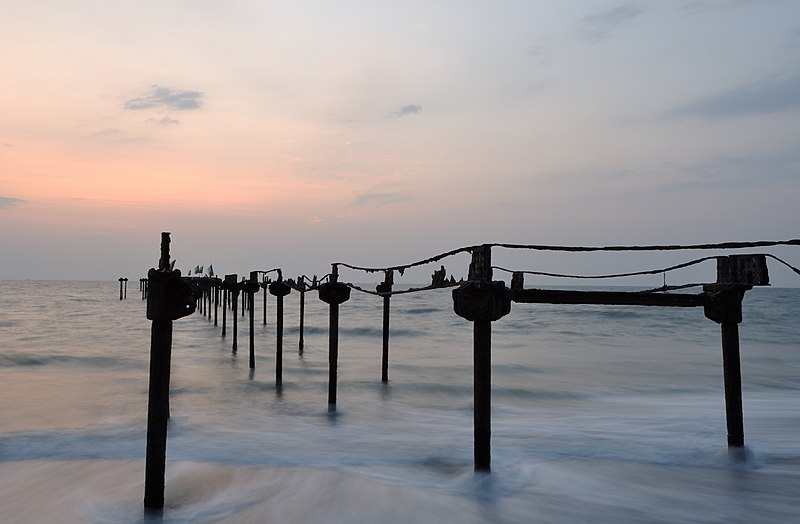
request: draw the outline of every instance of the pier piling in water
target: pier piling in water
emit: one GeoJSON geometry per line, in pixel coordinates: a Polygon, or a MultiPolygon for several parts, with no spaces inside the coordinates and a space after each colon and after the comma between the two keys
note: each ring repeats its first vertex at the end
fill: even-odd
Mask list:
{"type": "Polygon", "coordinates": [[[736,255],[717,258],[717,283],[704,286],[704,291],[709,297],[705,310],[705,316],[720,325],[723,357],[723,371],[726,412],[727,440],[729,448],[742,448],[744,444],[744,434],[740,354],[738,324],[742,322],[742,303],[745,293],[755,285],[769,285],[769,279],[765,257],[761,255],[736,255]]]}
{"type": "Polygon", "coordinates": [[[305,305],[305,295],[307,288],[304,276],[299,276],[297,280],[297,287],[299,294],[299,329],[298,350],[301,355],[304,349],[304,327],[305,305]]]}
{"type": "Polygon", "coordinates": [[[376,291],[383,296],[383,318],[382,343],[381,381],[388,384],[389,340],[390,314],[390,304],[393,281],[393,270],[386,269],[384,281],[376,287],[376,291]]]}
{"type": "Polygon", "coordinates": [[[258,280],[257,272],[251,272],[249,280],[243,283],[243,292],[247,295],[247,299],[251,306],[249,309],[249,365],[250,369],[255,369],[255,343],[254,320],[254,308],[253,306],[255,294],[259,291],[260,287],[258,280]]]}
{"type": "Polygon", "coordinates": [[[166,232],[161,235],[161,255],[158,269],[149,269],[148,278],[151,285],[147,303],[147,318],[152,321],[148,399],[146,462],[144,506],[147,510],[161,510],[164,505],[164,485],[167,431],[169,412],[169,394],[172,336],[172,322],[195,311],[197,298],[189,285],[181,280],[179,270],[170,270],[170,257],[169,252],[170,234],[166,232]]]}
{"type": "Polygon", "coordinates": [[[491,322],[498,320],[511,311],[511,297],[503,281],[492,281],[491,250],[490,246],[479,246],[472,251],[472,259],[469,270],[468,281],[453,291],[454,310],[457,315],[473,322],[474,404],[474,469],[478,472],[489,472],[491,468],[491,322]]]}
{"type": "Polygon", "coordinates": [[[339,305],[347,301],[350,297],[350,289],[347,285],[338,282],[338,266],[332,263],[332,270],[329,281],[319,285],[318,289],[319,297],[323,302],[329,304],[329,371],[328,402],[329,410],[335,410],[337,399],[338,350],[339,305]]]}
{"type": "Polygon", "coordinates": [[[278,280],[273,282],[269,286],[269,293],[276,297],[276,385],[282,385],[282,356],[284,321],[284,297],[291,292],[291,287],[283,282],[281,273],[279,272],[278,280]]]}

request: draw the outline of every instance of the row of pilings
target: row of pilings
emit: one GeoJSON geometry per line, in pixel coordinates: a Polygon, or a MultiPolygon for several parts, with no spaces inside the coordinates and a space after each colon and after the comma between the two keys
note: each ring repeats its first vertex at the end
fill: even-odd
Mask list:
{"type": "Polygon", "coordinates": [[[302,355],[304,347],[304,338],[305,296],[307,292],[318,290],[323,283],[316,278],[310,279],[304,276],[293,279],[283,280],[281,268],[267,271],[253,271],[248,278],[239,279],[237,274],[225,275],[225,278],[211,277],[194,278],[189,280],[195,291],[197,310],[217,327],[222,322],[221,335],[226,338],[228,332],[227,312],[232,312],[231,330],[232,334],[231,350],[234,354],[238,352],[239,342],[238,318],[248,316],[249,324],[249,365],[252,370],[256,367],[255,341],[255,315],[257,307],[257,297],[260,292],[263,296],[263,307],[262,324],[267,325],[268,294],[274,296],[276,301],[276,384],[282,384],[282,365],[284,322],[284,298],[294,290],[300,294],[299,331],[298,350],[302,355]],[[273,280],[267,275],[274,272],[278,277],[273,280]]]}
{"type": "Polygon", "coordinates": [[[800,241],[710,244],[687,246],[574,247],[486,244],[457,249],[413,264],[383,268],[365,268],[342,263],[332,263],[330,273],[319,279],[303,277],[285,280],[280,269],[250,272],[249,279],[230,274],[224,277],[182,278],[179,271],[169,268],[169,233],[162,233],[162,254],[158,269],[151,269],[143,287],[147,302],[147,318],[153,321],[145,494],[145,508],[158,510],[163,507],[166,422],[168,416],[169,360],[171,349],[171,322],[198,310],[217,324],[221,308],[222,336],[227,336],[227,310],[232,310],[232,352],[237,352],[239,303],[242,316],[249,311],[250,367],[255,368],[254,329],[255,300],[258,292],[263,292],[263,324],[267,319],[267,292],[276,297],[276,385],[282,384],[283,298],[294,290],[300,293],[300,328],[299,351],[303,351],[303,336],[305,293],[316,290],[319,298],[329,306],[329,365],[328,408],[335,411],[339,346],[339,307],[349,300],[351,288],[381,297],[384,305],[383,326],[382,381],[388,381],[388,355],[390,300],[394,294],[452,287],[454,313],[472,323],[473,335],[474,467],[476,472],[488,473],[491,469],[491,346],[492,324],[510,313],[512,303],[627,305],[673,307],[703,307],[705,317],[721,325],[723,376],[729,450],[740,452],[744,445],[738,325],[742,320],[742,299],[753,286],[769,285],[766,258],[775,256],[761,254],[717,255],[662,269],[606,276],[613,277],[661,273],[713,259],[717,262],[717,279],[714,283],[671,286],[644,291],[586,291],[525,288],[525,274],[554,275],[535,271],[514,271],[492,265],[492,248],[561,251],[649,251],[692,249],[728,249],[780,245],[800,245],[800,241]],[[422,288],[393,291],[395,273],[464,252],[471,255],[467,281],[447,280],[444,267],[433,273],[431,285],[422,288]],[[339,281],[339,266],[371,273],[383,272],[385,276],[374,292],[339,281]],[[493,269],[511,273],[510,288],[501,280],[493,280],[493,269]],[[701,293],[667,293],[673,289],[702,286],[701,293]]]}

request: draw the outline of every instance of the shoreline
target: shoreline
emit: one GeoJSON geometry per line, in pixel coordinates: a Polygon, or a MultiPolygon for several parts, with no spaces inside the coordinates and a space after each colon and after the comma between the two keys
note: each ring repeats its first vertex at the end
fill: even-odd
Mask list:
{"type": "Polygon", "coordinates": [[[34,460],[0,462],[0,502],[5,523],[59,522],[64,524],[94,522],[113,523],[152,522],[257,523],[269,522],[336,523],[352,522],[389,524],[414,522],[507,523],[649,522],[729,522],[736,521],[785,522],[800,516],[792,494],[800,490],[800,474],[793,469],[766,465],[743,465],[687,467],[617,461],[578,461],[546,462],[535,465],[535,483],[517,492],[503,493],[501,476],[469,476],[472,492],[458,495],[377,480],[351,472],[332,470],[230,465],[187,461],[167,462],[166,501],[162,519],[145,519],[142,505],[144,461],[140,460],[34,460]]]}

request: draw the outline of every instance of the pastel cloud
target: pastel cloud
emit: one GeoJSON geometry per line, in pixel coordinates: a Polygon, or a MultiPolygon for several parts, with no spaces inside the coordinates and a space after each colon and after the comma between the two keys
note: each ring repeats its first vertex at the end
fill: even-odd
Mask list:
{"type": "Polygon", "coordinates": [[[410,104],[404,106],[397,111],[390,114],[390,117],[398,118],[409,115],[418,114],[422,112],[422,107],[419,105],[410,104]]]}
{"type": "Polygon", "coordinates": [[[626,3],[599,13],[586,16],[581,19],[581,38],[584,42],[592,44],[600,42],[610,37],[619,27],[642,14],[644,10],[632,3],[626,3]]]}
{"type": "Polygon", "coordinates": [[[25,203],[26,201],[21,199],[10,197],[6,197],[0,196],[0,209],[8,208],[17,205],[25,203]]]}
{"type": "Polygon", "coordinates": [[[739,86],[677,108],[670,112],[668,116],[686,116],[713,119],[720,119],[758,114],[769,114],[792,110],[800,108],[800,73],[790,76],[782,76],[773,75],[756,82],[739,86]]]}
{"type": "Polygon", "coordinates": [[[409,196],[399,192],[381,191],[376,191],[372,192],[365,192],[360,194],[352,201],[351,206],[357,206],[373,204],[388,204],[411,200],[409,196]]]}
{"type": "Polygon", "coordinates": [[[153,85],[147,93],[140,97],[133,98],[125,102],[124,107],[129,110],[139,110],[163,108],[167,109],[186,110],[193,110],[200,109],[203,104],[203,95],[201,92],[192,90],[175,90],[157,85],[153,85]]]}

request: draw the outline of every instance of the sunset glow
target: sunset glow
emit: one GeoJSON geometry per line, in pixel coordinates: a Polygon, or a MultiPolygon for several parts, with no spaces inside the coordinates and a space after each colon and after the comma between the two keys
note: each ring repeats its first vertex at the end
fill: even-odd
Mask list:
{"type": "Polygon", "coordinates": [[[215,262],[220,271],[243,272],[255,266],[284,266],[295,272],[323,272],[334,259],[390,265],[421,258],[465,244],[500,241],[569,244],[701,242],[795,238],[800,190],[800,4],[791,0],[662,2],[505,2],[498,4],[408,2],[394,6],[371,2],[142,1],[134,4],[11,0],[0,23],[0,278],[108,278],[141,275],[154,263],[160,231],[172,231],[179,265],[215,262]]]}

